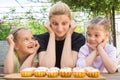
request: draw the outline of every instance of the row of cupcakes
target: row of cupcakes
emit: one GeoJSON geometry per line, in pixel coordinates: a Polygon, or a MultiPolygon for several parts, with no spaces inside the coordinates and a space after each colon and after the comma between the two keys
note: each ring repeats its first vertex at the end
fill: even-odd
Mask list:
{"type": "Polygon", "coordinates": [[[45,77],[46,75],[50,78],[55,78],[59,76],[60,75],[62,77],[71,77],[72,75],[76,78],[83,78],[87,75],[89,77],[94,77],[95,78],[100,76],[100,73],[98,69],[95,69],[91,67],[87,67],[83,69],[82,69],[78,67],[72,68],[74,69],[67,67],[65,67],[60,69],[56,67],[49,68],[43,67],[40,67],[36,68],[26,68],[20,71],[21,76],[24,77],[32,77],[34,75],[36,77],[45,77]]]}

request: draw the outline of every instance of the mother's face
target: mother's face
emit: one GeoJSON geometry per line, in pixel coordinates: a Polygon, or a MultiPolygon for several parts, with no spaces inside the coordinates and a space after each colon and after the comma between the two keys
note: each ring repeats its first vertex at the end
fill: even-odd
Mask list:
{"type": "Polygon", "coordinates": [[[56,39],[59,40],[64,39],[68,30],[69,30],[70,20],[70,18],[66,15],[55,15],[51,17],[50,22],[52,29],[54,32],[56,36],[56,39]]]}

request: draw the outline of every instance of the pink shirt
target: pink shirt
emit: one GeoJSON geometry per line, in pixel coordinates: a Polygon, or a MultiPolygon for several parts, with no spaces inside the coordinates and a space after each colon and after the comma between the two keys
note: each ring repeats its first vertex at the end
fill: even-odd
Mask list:
{"type": "MultiPolygon", "coordinates": [[[[82,67],[82,68],[86,67],[86,61],[85,63],[86,57],[90,55],[91,51],[87,45],[85,43],[85,45],[81,47],[79,51],[78,58],[76,65],[78,67],[82,67]]],[[[110,58],[116,65],[117,66],[118,61],[116,57],[116,48],[113,46],[109,44],[107,44],[105,48],[106,53],[107,53],[110,58]]],[[[92,67],[99,69],[101,72],[104,70],[104,65],[100,57],[101,56],[97,56],[95,60],[92,65],[92,67]]]]}

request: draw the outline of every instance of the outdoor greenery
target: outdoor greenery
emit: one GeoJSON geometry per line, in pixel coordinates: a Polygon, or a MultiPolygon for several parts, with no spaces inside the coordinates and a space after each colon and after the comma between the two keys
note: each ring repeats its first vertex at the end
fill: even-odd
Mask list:
{"type": "Polygon", "coordinates": [[[11,28],[9,27],[8,23],[5,23],[1,22],[0,25],[0,40],[5,40],[7,36],[10,32],[11,28]]]}
{"type": "MultiPolygon", "coordinates": [[[[25,27],[30,28],[34,35],[35,34],[40,34],[46,32],[46,29],[44,27],[45,19],[43,19],[49,16],[46,14],[45,13],[47,12],[47,8],[40,9],[39,15],[40,14],[44,15],[43,16],[43,18],[38,18],[38,17],[36,18],[34,14],[33,16],[34,10],[31,6],[29,10],[24,13],[21,14],[23,15],[17,15],[16,10],[16,8],[15,7],[11,7],[9,13],[5,15],[4,15],[2,19],[0,19],[1,23],[0,21],[0,40],[5,40],[8,35],[10,32],[12,28],[19,27],[25,27]]],[[[120,4],[120,0],[49,0],[53,3],[58,1],[62,1],[69,5],[73,12],[82,12],[86,13],[89,15],[86,17],[91,18],[92,18],[98,15],[101,15],[106,16],[110,18],[111,18],[112,10],[114,8],[116,12],[116,13],[120,13],[119,11],[120,7],[119,8],[120,4]]],[[[82,21],[84,20],[82,19],[80,22],[80,18],[78,18],[78,14],[74,15],[74,18],[72,19],[76,20],[77,17],[78,19],[79,19],[77,23],[78,24],[76,29],[75,30],[76,32],[80,32],[84,33],[85,29],[84,27],[84,29],[82,28],[86,25],[85,24],[81,25],[82,22],[86,21],[87,23],[87,20],[82,21]]]]}
{"type": "MultiPolygon", "coordinates": [[[[32,34],[40,34],[46,32],[46,29],[44,27],[44,21],[43,20],[45,19],[41,19],[39,20],[34,17],[32,12],[30,11],[34,10],[32,8],[24,13],[21,14],[23,15],[17,15],[16,10],[16,9],[12,7],[7,15],[4,15],[2,19],[0,19],[0,40],[5,40],[6,38],[9,34],[12,29],[18,27],[26,27],[30,29],[32,29],[30,30],[34,33],[32,34]]],[[[43,8],[42,10],[44,14],[45,10],[45,9],[43,8]]]]}
{"type": "MultiPolygon", "coordinates": [[[[34,33],[32,34],[39,34],[43,33],[47,31],[44,26],[45,22],[45,17],[48,17],[48,15],[44,13],[46,13],[46,8],[44,8],[40,9],[40,13],[38,13],[43,15],[43,18],[37,18],[35,17],[37,16],[33,15],[34,11],[32,8],[32,7],[27,11],[26,12],[21,14],[22,15],[17,14],[16,9],[13,7],[11,7],[9,13],[3,16],[2,20],[1,18],[0,29],[0,37],[1,35],[0,40],[5,40],[6,38],[9,34],[12,29],[18,27],[26,27],[30,29],[32,29],[30,30],[34,33]]],[[[81,27],[80,26],[82,25],[78,24],[76,29],[74,30],[77,32],[81,32],[83,31],[81,27]]]]}
{"type": "Polygon", "coordinates": [[[92,19],[94,17],[100,15],[98,16],[103,16],[110,20],[111,22],[112,27],[111,28],[112,37],[113,41],[112,39],[114,45],[116,46],[116,38],[115,34],[116,36],[115,27],[115,13],[118,14],[120,14],[119,10],[120,12],[120,0],[49,0],[53,3],[60,1],[64,2],[70,6],[70,7],[72,10],[72,11],[76,12],[76,11],[80,12],[84,12],[89,14],[87,17],[87,18],[92,19]]]}
{"type": "Polygon", "coordinates": [[[88,13],[93,16],[102,15],[106,15],[106,16],[110,15],[113,8],[116,10],[120,9],[120,0],[51,0],[51,2],[56,2],[60,1],[64,2],[69,5],[72,10],[75,11],[84,11],[88,13]]]}

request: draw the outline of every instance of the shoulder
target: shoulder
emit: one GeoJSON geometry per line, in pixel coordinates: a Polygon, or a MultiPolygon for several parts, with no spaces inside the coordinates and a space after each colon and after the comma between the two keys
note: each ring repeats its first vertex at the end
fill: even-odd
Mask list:
{"type": "Polygon", "coordinates": [[[105,48],[105,49],[107,52],[108,53],[115,51],[116,53],[116,47],[112,46],[114,45],[108,44],[107,44],[105,48]]]}
{"type": "Polygon", "coordinates": [[[83,34],[74,32],[72,35],[72,40],[73,44],[74,42],[78,44],[81,44],[81,46],[85,44],[85,36],[84,38],[83,34]]]}
{"type": "Polygon", "coordinates": [[[87,51],[88,53],[89,49],[89,46],[88,48],[87,44],[86,44],[82,46],[79,51],[86,52],[87,51]]]}
{"type": "Polygon", "coordinates": [[[80,44],[82,40],[82,43],[86,43],[85,42],[85,38],[83,34],[74,32],[72,35],[72,40],[75,41],[80,42],[80,44]]]}
{"type": "Polygon", "coordinates": [[[75,32],[73,32],[72,37],[73,38],[85,38],[83,35],[83,34],[75,32]]]}
{"type": "Polygon", "coordinates": [[[34,37],[36,40],[40,40],[45,39],[43,40],[47,39],[47,41],[49,37],[49,33],[47,32],[42,34],[36,35],[34,35],[34,37]]]}
{"type": "Polygon", "coordinates": [[[112,49],[112,50],[116,49],[113,45],[109,44],[107,44],[105,48],[108,49],[112,49]]]}
{"type": "Polygon", "coordinates": [[[86,44],[82,46],[79,50],[79,55],[77,56],[82,55],[87,56],[91,53],[90,52],[89,48],[86,44]]]}

